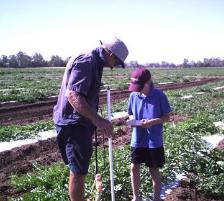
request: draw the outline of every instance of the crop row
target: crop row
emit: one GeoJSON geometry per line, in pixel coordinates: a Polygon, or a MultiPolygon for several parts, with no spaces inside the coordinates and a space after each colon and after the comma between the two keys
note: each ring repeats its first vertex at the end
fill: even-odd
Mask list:
{"type": "MultiPolygon", "coordinates": [[[[224,152],[208,149],[202,141],[201,136],[209,134],[213,134],[217,132],[217,130],[208,118],[207,114],[198,114],[191,119],[178,123],[176,127],[174,127],[170,124],[166,124],[164,134],[165,138],[166,164],[162,171],[162,181],[165,184],[174,179],[178,173],[184,173],[187,175],[190,182],[195,184],[197,191],[209,194],[213,193],[218,196],[224,196],[224,166],[223,162],[224,152]]],[[[34,172],[21,176],[13,176],[12,183],[15,187],[26,192],[21,198],[13,199],[11,200],[37,200],[41,197],[42,200],[68,200],[67,195],[67,182],[68,169],[60,163],[55,164],[47,167],[40,167],[36,165],[34,172]]],[[[130,200],[131,191],[129,167],[130,167],[130,160],[129,155],[130,151],[128,146],[124,146],[121,148],[114,149],[113,155],[114,161],[115,189],[116,200],[122,201],[125,200],[130,200]]],[[[98,167],[103,179],[104,189],[103,196],[104,200],[110,200],[110,190],[109,173],[108,154],[107,150],[99,150],[98,155],[98,167]]],[[[142,183],[141,188],[141,193],[144,198],[149,197],[151,192],[152,192],[150,180],[144,179],[148,177],[148,173],[145,167],[141,172],[142,183]]],[[[95,161],[93,157],[90,167],[90,172],[87,178],[86,193],[86,197],[95,196],[95,191],[91,192],[91,187],[93,183],[95,172],[95,161]]]]}
{"type": "MultiPolygon", "coordinates": [[[[189,117],[193,116],[198,113],[207,112],[209,113],[209,118],[213,121],[222,121],[224,118],[224,103],[223,99],[224,95],[224,92],[217,92],[212,89],[216,86],[224,86],[224,81],[216,83],[211,83],[198,87],[194,87],[189,89],[170,91],[166,92],[170,101],[170,103],[174,113],[182,116],[189,117]],[[203,90],[204,94],[202,95],[197,95],[192,98],[187,100],[181,99],[184,95],[193,95],[203,90]]],[[[31,124],[25,125],[16,125],[6,126],[0,125],[0,142],[5,141],[16,140],[28,138],[34,136],[38,134],[38,132],[53,129],[54,127],[52,120],[45,122],[39,122],[31,124]]],[[[112,112],[114,113],[122,111],[127,111],[127,105],[128,99],[124,99],[124,100],[112,105],[112,112]]],[[[106,105],[101,105],[99,112],[102,116],[106,117],[107,113],[106,105]]]]}
{"type": "MultiPolygon", "coordinates": [[[[12,101],[29,102],[34,102],[46,98],[50,96],[55,96],[58,94],[64,70],[64,68],[27,68],[23,69],[0,69],[0,102],[12,101]]],[[[207,69],[202,68],[198,69],[194,69],[151,69],[151,70],[155,84],[167,82],[172,82],[179,83],[192,81],[197,80],[202,76],[211,76],[224,75],[224,69],[217,68],[207,69]]],[[[108,85],[115,89],[126,89],[129,81],[130,74],[133,69],[131,67],[126,69],[120,69],[110,70],[106,69],[103,73],[103,77],[102,81],[106,86],[108,85]]]]}
{"type": "MultiPolygon", "coordinates": [[[[170,123],[165,124],[164,137],[166,156],[166,164],[162,171],[162,178],[164,185],[173,179],[178,173],[185,173],[188,177],[189,181],[195,185],[197,191],[209,194],[213,194],[224,197],[224,165],[223,161],[224,155],[223,151],[208,148],[204,143],[200,137],[214,134],[220,131],[213,124],[214,121],[224,121],[224,92],[220,92],[212,90],[215,87],[224,85],[223,81],[217,83],[207,84],[200,87],[194,87],[190,89],[172,91],[168,91],[167,94],[174,112],[175,113],[187,117],[185,121],[177,123],[175,127],[170,123]],[[180,97],[187,95],[193,95],[193,98],[185,100],[180,97]],[[198,92],[204,92],[204,95],[194,95],[198,92]]],[[[60,163],[46,167],[41,167],[35,164],[35,171],[21,176],[14,175],[12,179],[12,183],[16,188],[21,189],[26,193],[20,198],[12,198],[12,200],[37,200],[41,197],[42,200],[68,200],[67,195],[67,182],[68,169],[60,163]]],[[[130,182],[130,160],[129,155],[130,151],[128,145],[114,150],[114,160],[115,190],[116,200],[121,201],[126,200],[130,200],[131,189],[130,182]]],[[[108,155],[107,151],[99,150],[98,158],[99,160],[99,171],[103,177],[103,182],[105,189],[103,193],[104,200],[110,200],[109,173],[108,155]]],[[[94,192],[90,191],[93,183],[95,172],[94,156],[90,168],[90,173],[87,178],[86,197],[95,196],[94,192]]],[[[150,180],[142,180],[141,193],[143,197],[148,197],[152,191],[150,180]]],[[[18,127],[9,135],[16,136],[15,139],[22,137],[26,133],[32,133],[33,128],[28,129],[24,127],[18,127]],[[17,132],[20,128],[23,132],[17,132]],[[21,135],[16,134],[21,133],[21,135]]],[[[127,111],[127,99],[112,105],[112,112],[127,111]]],[[[53,128],[53,123],[51,121],[33,124],[36,133],[41,130],[53,128]]],[[[148,178],[148,173],[146,167],[141,173],[141,178],[148,178]]],[[[8,128],[10,131],[10,127],[1,126],[0,136],[9,131],[3,129],[8,128]]],[[[106,116],[106,105],[101,108],[103,116],[106,116]]],[[[10,136],[7,138],[10,140],[10,136]]]]}

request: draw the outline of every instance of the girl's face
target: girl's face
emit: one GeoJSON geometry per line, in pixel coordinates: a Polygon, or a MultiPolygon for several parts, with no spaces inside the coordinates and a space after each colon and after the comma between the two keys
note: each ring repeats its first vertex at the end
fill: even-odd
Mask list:
{"type": "Polygon", "coordinates": [[[145,83],[143,88],[141,92],[142,93],[145,95],[149,95],[148,94],[151,88],[151,83],[152,83],[151,79],[145,83]]]}

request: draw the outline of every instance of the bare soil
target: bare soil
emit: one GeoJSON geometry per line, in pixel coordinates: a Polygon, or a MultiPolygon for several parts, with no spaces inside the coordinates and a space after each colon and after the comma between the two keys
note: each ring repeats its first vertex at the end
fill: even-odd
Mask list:
{"type": "MultiPolygon", "coordinates": [[[[15,148],[11,150],[0,153],[0,201],[6,201],[10,197],[15,197],[20,195],[25,192],[19,191],[11,186],[10,181],[10,175],[15,174],[23,174],[33,171],[33,162],[46,166],[52,164],[52,163],[62,161],[61,156],[58,150],[56,138],[52,138],[47,140],[43,140],[33,144],[28,145],[24,145],[18,148],[15,148]]],[[[205,195],[197,192],[193,185],[187,182],[182,181],[179,187],[173,190],[171,194],[166,197],[165,201],[215,201],[224,201],[224,198],[220,198],[213,195],[205,195]]],[[[131,128],[132,127],[126,126],[117,131],[114,136],[113,141],[113,147],[119,147],[125,144],[130,144],[131,128]]],[[[98,140],[99,146],[107,146],[107,144],[103,145],[103,139],[101,134],[98,130],[98,140]]],[[[114,124],[118,125],[122,125],[127,119],[118,119],[114,124]]],[[[185,117],[175,115],[175,122],[182,121],[185,117]]]]}
{"type": "MultiPolygon", "coordinates": [[[[21,146],[22,147],[11,149],[13,150],[2,152],[0,154],[0,201],[6,201],[9,197],[21,195],[23,192],[19,191],[11,186],[10,181],[10,175],[15,174],[24,174],[28,172],[32,172],[33,168],[33,163],[36,162],[42,165],[49,165],[55,162],[62,161],[61,156],[60,156],[55,138],[51,138],[53,139],[43,140],[33,144],[21,146]]],[[[45,105],[41,106],[42,104],[37,107],[33,105],[31,107],[26,105],[22,110],[19,105],[17,111],[17,105],[10,105],[9,108],[0,106],[0,124],[4,124],[7,125],[15,123],[23,124],[51,118],[52,108],[55,102],[45,105]],[[13,113],[13,106],[15,111],[13,113]],[[44,108],[43,110],[40,108],[44,108]]],[[[224,201],[224,198],[219,198],[213,195],[205,195],[198,192],[196,190],[192,184],[183,181],[180,186],[173,191],[170,195],[168,195],[165,201],[195,201],[224,201]]],[[[115,133],[115,137],[113,140],[113,146],[117,147],[122,146],[125,144],[130,144],[131,128],[129,127],[122,127],[124,128],[119,130],[115,133]]],[[[214,81],[223,80],[224,78],[215,78],[211,80],[206,79],[202,79],[199,83],[188,83],[187,85],[181,84],[178,86],[172,84],[168,84],[164,86],[164,90],[168,89],[172,89],[196,86],[199,85],[204,84],[210,81],[214,81]]],[[[129,95],[129,93],[119,92],[121,93],[111,99],[120,101],[119,100],[129,95]]],[[[181,121],[186,118],[176,114],[174,118],[175,122],[181,121]]],[[[124,124],[125,119],[120,119],[113,123],[119,125],[124,124]]],[[[101,104],[106,103],[106,98],[102,96],[101,100],[101,104]]],[[[99,142],[102,146],[102,137],[99,137],[99,142]]]]}
{"type": "MultiPolygon", "coordinates": [[[[47,119],[52,117],[53,107],[56,103],[57,97],[52,97],[54,98],[49,98],[44,100],[38,101],[40,102],[30,104],[26,103],[11,103],[0,105],[0,124],[2,125],[19,124],[25,124],[34,122],[47,119]]],[[[215,76],[217,77],[213,77],[207,78],[209,77],[200,78],[200,80],[195,81],[191,82],[179,83],[164,84],[156,86],[162,90],[172,90],[191,87],[198,86],[211,82],[216,82],[222,80],[224,80],[224,76],[215,76]]],[[[128,97],[130,92],[127,90],[114,90],[112,91],[111,92],[111,101],[112,103],[128,97]]],[[[106,99],[107,97],[105,92],[104,92],[100,94],[100,104],[104,104],[106,103],[106,99]]]]}

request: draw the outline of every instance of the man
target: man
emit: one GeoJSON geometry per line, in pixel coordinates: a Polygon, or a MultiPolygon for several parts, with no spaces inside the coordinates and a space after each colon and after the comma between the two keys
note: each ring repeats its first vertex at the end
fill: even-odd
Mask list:
{"type": "Polygon", "coordinates": [[[169,117],[171,110],[167,97],[163,92],[158,89],[154,88],[149,70],[142,68],[138,68],[132,72],[131,77],[131,82],[129,88],[131,92],[128,105],[128,114],[133,116],[135,120],[139,120],[138,125],[134,126],[133,129],[131,143],[131,178],[133,194],[133,201],[140,201],[139,189],[140,187],[140,164],[143,163],[149,168],[149,172],[151,176],[153,185],[154,193],[154,197],[153,201],[160,201],[161,181],[159,172],[159,168],[163,167],[165,161],[163,143],[163,122],[169,121],[169,117]]]}
{"type": "Polygon", "coordinates": [[[69,184],[69,194],[71,201],[84,201],[84,188],[85,176],[88,172],[89,165],[92,154],[92,135],[97,126],[107,137],[111,137],[113,128],[111,123],[97,114],[98,109],[99,97],[103,67],[108,67],[112,68],[119,65],[124,66],[124,62],[128,54],[128,50],[125,44],[119,39],[116,38],[111,41],[104,43],[99,47],[89,53],[80,55],[77,58],[73,57],[69,60],[65,70],[61,87],[56,106],[54,108],[53,117],[56,128],[58,134],[57,139],[60,152],[66,165],[67,163],[70,169],[69,184]]]}

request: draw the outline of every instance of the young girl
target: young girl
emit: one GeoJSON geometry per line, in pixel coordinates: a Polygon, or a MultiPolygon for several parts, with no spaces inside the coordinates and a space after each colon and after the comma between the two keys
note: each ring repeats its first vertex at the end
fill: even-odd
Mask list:
{"type": "Polygon", "coordinates": [[[154,88],[151,78],[150,71],[144,68],[138,68],[132,72],[131,77],[131,82],[128,90],[132,92],[130,95],[128,106],[128,114],[133,116],[134,120],[139,120],[139,125],[133,127],[132,137],[131,142],[131,177],[133,196],[133,201],[140,201],[139,191],[140,185],[140,164],[144,162],[149,169],[153,184],[154,196],[154,201],[160,201],[161,181],[159,172],[159,168],[163,167],[165,160],[163,144],[163,122],[169,121],[169,116],[171,112],[171,108],[168,101],[167,97],[161,90],[154,88]]]}

